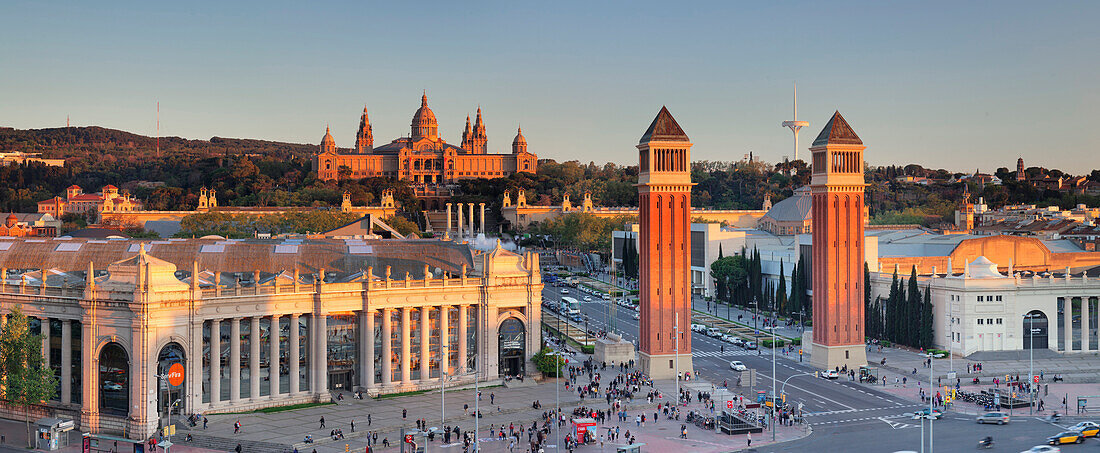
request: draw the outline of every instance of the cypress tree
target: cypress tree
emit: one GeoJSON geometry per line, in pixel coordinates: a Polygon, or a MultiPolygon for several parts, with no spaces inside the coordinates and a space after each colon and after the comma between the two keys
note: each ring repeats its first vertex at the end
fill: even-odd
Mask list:
{"type": "Polygon", "coordinates": [[[908,298],[906,302],[906,311],[908,315],[904,322],[907,328],[906,344],[915,347],[919,347],[920,343],[920,333],[921,311],[922,298],[918,286],[916,271],[915,265],[912,269],[908,287],[908,298]]]}
{"type": "Polygon", "coordinates": [[[788,308],[786,286],[786,278],[784,268],[784,264],[781,260],[781,265],[779,275],[779,281],[777,291],[777,303],[780,314],[786,314],[788,308]]]}
{"type": "Polygon", "coordinates": [[[874,336],[873,331],[873,310],[871,296],[871,290],[869,270],[868,264],[865,261],[864,266],[864,276],[863,280],[864,298],[864,320],[863,320],[865,332],[868,336],[874,336]]]}
{"type": "Polygon", "coordinates": [[[718,255],[718,259],[722,259],[723,258],[723,254],[722,245],[720,242],[719,246],[718,255]]]}
{"type": "Polygon", "coordinates": [[[890,292],[886,301],[885,310],[885,317],[886,321],[885,325],[886,339],[892,342],[897,342],[898,325],[897,306],[898,294],[900,290],[900,286],[897,273],[897,268],[895,268],[892,281],[890,292]]]}
{"type": "Polygon", "coordinates": [[[799,283],[798,283],[801,306],[805,309],[806,317],[812,320],[813,310],[813,305],[811,300],[806,296],[806,292],[810,287],[811,282],[809,280],[805,264],[800,255],[799,276],[798,274],[799,283]]]}

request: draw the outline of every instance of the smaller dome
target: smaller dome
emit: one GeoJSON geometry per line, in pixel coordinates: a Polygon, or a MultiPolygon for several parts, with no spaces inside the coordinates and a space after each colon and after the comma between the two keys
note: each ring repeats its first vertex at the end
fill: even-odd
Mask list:
{"type": "Polygon", "coordinates": [[[335,142],[330,132],[329,127],[326,126],[326,133],[321,142],[321,146],[330,145],[335,146],[335,142]]]}
{"type": "Polygon", "coordinates": [[[512,146],[522,145],[526,146],[527,144],[526,140],[522,133],[522,127],[518,128],[517,134],[514,139],[512,144],[514,145],[512,146]]]}
{"type": "Polygon", "coordinates": [[[422,97],[422,102],[421,106],[415,113],[411,123],[412,135],[413,138],[425,137],[434,138],[438,138],[437,127],[437,119],[432,110],[428,107],[426,93],[422,97]]]}

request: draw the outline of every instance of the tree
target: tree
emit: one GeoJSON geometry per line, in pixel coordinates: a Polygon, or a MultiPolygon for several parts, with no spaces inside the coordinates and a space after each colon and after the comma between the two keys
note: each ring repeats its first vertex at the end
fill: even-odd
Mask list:
{"type": "Polygon", "coordinates": [[[897,268],[895,267],[889,294],[885,304],[886,329],[885,336],[887,340],[897,342],[899,335],[899,324],[900,318],[898,315],[899,309],[898,304],[899,294],[901,287],[898,279],[897,268]]]}
{"type": "Polygon", "coordinates": [[[15,305],[11,310],[10,316],[0,336],[0,374],[4,377],[0,388],[0,397],[12,405],[23,409],[30,448],[33,448],[34,437],[31,432],[30,417],[31,406],[44,404],[54,396],[56,391],[56,379],[52,371],[45,362],[42,352],[42,336],[30,334],[28,319],[23,313],[19,305],[15,305]]]}
{"type": "Polygon", "coordinates": [[[864,277],[863,281],[864,285],[864,326],[866,335],[873,337],[874,335],[874,323],[873,321],[874,315],[872,303],[869,267],[865,260],[864,267],[864,277]]]}
{"type": "Polygon", "coordinates": [[[402,216],[396,215],[385,219],[382,221],[402,235],[410,238],[414,238],[418,237],[420,229],[416,224],[402,216]]]}
{"type": "Polygon", "coordinates": [[[789,308],[788,305],[787,299],[786,280],[784,268],[784,263],[781,261],[778,286],[776,294],[776,304],[778,309],[781,314],[785,314],[789,308]]]}
{"type": "Polygon", "coordinates": [[[924,302],[922,305],[922,310],[920,323],[921,325],[921,347],[927,349],[933,347],[933,309],[930,296],[931,294],[929,283],[924,293],[924,302]]]}
{"type": "Polygon", "coordinates": [[[920,347],[920,334],[921,310],[922,300],[917,281],[916,267],[914,266],[912,269],[908,285],[908,298],[906,302],[906,318],[903,322],[907,329],[906,338],[904,344],[915,347],[920,347]]]}

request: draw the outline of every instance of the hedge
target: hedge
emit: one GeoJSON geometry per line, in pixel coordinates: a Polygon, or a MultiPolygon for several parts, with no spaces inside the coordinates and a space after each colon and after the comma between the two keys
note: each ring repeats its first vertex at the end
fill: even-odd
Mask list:
{"type": "MultiPolygon", "coordinates": [[[[773,339],[761,339],[761,345],[766,348],[770,348],[773,347],[773,339]]],[[[785,340],[781,339],[774,340],[775,347],[783,347],[785,344],[785,340]]]]}
{"type": "Polygon", "coordinates": [[[795,345],[797,346],[802,344],[801,342],[801,338],[793,338],[790,343],[792,344],[790,345],[795,345]]]}

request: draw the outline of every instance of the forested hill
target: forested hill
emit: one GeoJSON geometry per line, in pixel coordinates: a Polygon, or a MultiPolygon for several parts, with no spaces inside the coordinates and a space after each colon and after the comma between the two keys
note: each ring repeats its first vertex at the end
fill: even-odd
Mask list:
{"type": "MultiPolygon", "coordinates": [[[[19,129],[0,127],[0,151],[41,152],[44,157],[71,159],[75,164],[91,156],[98,157],[109,155],[121,158],[132,156],[150,157],[148,153],[156,152],[157,139],[124,131],[95,126],[79,127],[32,129],[19,129]]],[[[317,151],[317,145],[286,143],[261,140],[214,137],[208,140],[191,140],[178,137],[160,137],[161,156],[184,155],[191,157],[209,157],[242,154],[257,154],[283,159],[298,157],[306,158],[317,151]]]]}

